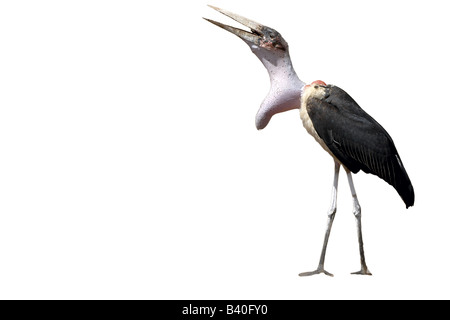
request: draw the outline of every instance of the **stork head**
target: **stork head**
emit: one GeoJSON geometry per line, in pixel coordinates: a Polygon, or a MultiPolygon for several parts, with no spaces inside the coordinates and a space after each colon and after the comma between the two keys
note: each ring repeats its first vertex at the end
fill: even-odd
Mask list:
{"type": "Polygon", "coordinates": [[[277,53],[283,56],[288,50],[288,45],[279,32],[271,28],[249,19],[222,9],[210,5],[210,7],[231,18],[249,28],[251,32],[237,28],[206,18],[204,19],[234,34],[243,40],[254,50],[262,49],[270,51],[273,54],[277,53]]]}
{"type": "Polygon", "coordinates": [[[292,64],[289,54],[289,49],[287,41],[275,29],[268,27],[244,17],[216,7],[210,6],[212,8],[240,23],[251,30],[247,31],[205,18],[208,21],[226,30],[242,39],[249,46],[252,51],[260,60],[266,68],[269,74],[271,82],[271,88],[269,93],[261,105],[256,117],[255,123],[258,130],[266,127],[274,114],[294,109],[300,108],[300,101],[302,90],[305,84],[299,79],[294,70],[292,64]]]}

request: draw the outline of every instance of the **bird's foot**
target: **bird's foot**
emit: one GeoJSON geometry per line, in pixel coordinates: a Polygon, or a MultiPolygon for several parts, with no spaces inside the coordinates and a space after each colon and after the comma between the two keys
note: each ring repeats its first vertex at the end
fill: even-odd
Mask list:
{"type": "Polygon", "coordinates": [[[328,272],[322,268],[318,268],[317,270],[309,272],[304,272],[299,274],[300,277],[310,276],[320,274],[322,273],[328,276],[333,277],[334,277],[334,275],[328,272]]]}
{"type": "Polygon", "coordinates": [[[360,271],[356,272],[354,272],[351,274],[358,275],[367,275],[372,276],[372,275],[366,266],[363,266],[360,271]]]}

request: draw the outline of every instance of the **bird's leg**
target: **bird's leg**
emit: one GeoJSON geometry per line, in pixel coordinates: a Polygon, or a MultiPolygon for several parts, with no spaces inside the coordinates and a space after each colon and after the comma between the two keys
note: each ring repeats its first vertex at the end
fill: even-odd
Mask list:
{"type": "Polygon", "coordinates": [[[328,212],[327,227],[325,235],[321,254],[318,267],[316,271],[300,273],[299,276],[309,276],[322,273],[332,277],[334,275],[328,272],[324,269],[324,264],[327,246],[332,226],[337,208],[337,195],[338,181],[340,165],[336,160],[335,163],[335,171],[330,208],[328,212]]]}
{"type": "Polygon", "coordinates": [[[364,252],[362,235],[361,222],[361,208],[358,200],[350,171],[347,171],[347,176],[353,199],[353,214],[355,215],[357,226],[357,230],[359,245],[360,256],[361,266],[361,270],[357,272],[351,274],[366,275],[372,275],[366,265],[364,252]]]}

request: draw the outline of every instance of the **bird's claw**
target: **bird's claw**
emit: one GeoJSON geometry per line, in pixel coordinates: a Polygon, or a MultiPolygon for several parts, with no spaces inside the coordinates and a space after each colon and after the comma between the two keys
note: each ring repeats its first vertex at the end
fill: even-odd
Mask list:
{"type": "Polygon", "coordinates": [[[302,277],[315,275],[323,273],[324,274],[331,277],[334,277],[334,275],[328,272],[322,268],[320,268],[314,271],[308,272],[306,272],[300,273],[299,276],[302,277]]]}

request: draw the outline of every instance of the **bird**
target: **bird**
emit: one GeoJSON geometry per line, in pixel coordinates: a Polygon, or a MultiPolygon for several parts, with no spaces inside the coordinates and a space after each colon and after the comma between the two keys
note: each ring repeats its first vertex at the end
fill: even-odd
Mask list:
{"type": "Polygon", "coordinates": [[[263,101],[255,117],[255,125],[258,130],[264,129],[275,114],[290,110],[299,109],[302,123],[305,129],[334,160],[334,175],[330,206],[327,212],[327,225],[318,266],[314,271],[299,273],[301,277],[323,274],[333,277],[333,274],[325,270],[325,258],[329,237],[337,209],[338,178],[341,166],[345,170],[353,201],[353,214],[356,221],[361,269],[353,274],[371,276],[365,257],[361,221],[361,208],[356,192],[352,176],[360,171],[377,176],[393,187],[408,208],[414,205],[415,198],[414,189],[392,138],[382,126],[359,106],[357,102],[345,91],[337,86],[317,80],[307,84],[298,77],[291,60],[287,41],[274,29],[234,13],[214,6],[210,7],[250,29],[250,31],[237,28],[209,19],[204,19],[221,28],[226,30],[242,39],[259,59],[267,70],[269,75],[271,84],[269,92],[263,101]]]}

